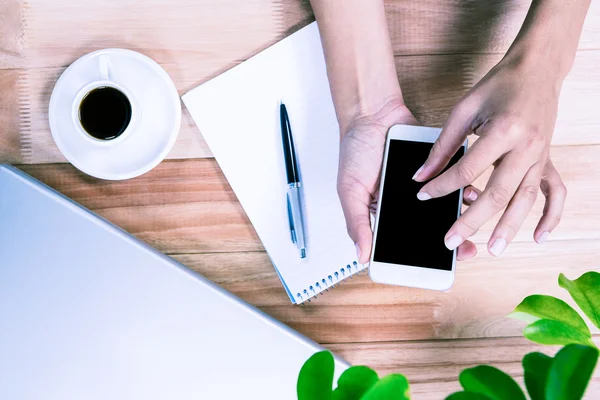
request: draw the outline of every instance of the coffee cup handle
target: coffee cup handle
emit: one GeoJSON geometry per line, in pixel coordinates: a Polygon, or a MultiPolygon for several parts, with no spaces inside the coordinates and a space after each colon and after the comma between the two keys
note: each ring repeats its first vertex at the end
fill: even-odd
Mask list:
{"type": "Polygon", "coordinates": [[[102,80],[106,81],[110,81],[112,76],[112,68],[111,64],[110,59],[107,55],[103,54],[102,53],[99,57],[99,79],[102,80]]]}

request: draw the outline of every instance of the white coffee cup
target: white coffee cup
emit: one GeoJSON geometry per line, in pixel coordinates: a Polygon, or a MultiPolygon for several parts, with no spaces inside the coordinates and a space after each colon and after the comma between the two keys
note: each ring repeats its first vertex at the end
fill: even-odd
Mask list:
{"type": "MultiPolygon", "coordinates": [[[[170,77],[160,65],[143,54],[125,49],[101,49],[85,55],[75,61],[66,69],[58,80],[52,93],[48,110],[50,127],[55,143],[67,160],[86,174],[102,179],[113,180],[129,179],[148,172],[165,158],[175,143],[181,122],[181,104],[177,90],[170,77]],[[101,87],[109,87],[119,91],[130,102],[131,116],[128,126],[122,125],[121,130],[113,129],[104,135],[91,129],[95,126],[87,122],[100,123],[103,116],[103,106],[90,96],[86,105],[86,96],[101,87]],[[85,112],[95,104],[100,104],[99,109],[92,108],[90,116],[99,118],[87,121],[85,112]],[[81,109],[84,123],[90,133],[85,130],[80,118],[81,109]],[[121,135],[108,135],[122,130],[121,135]],[[101,136],[111,136],[105,140],[101,136]]],[[[106,115],[115,117],[109,112],[120,112],[120,110],[111,111],[106,107],[106,115]]]]}
{"type": "Polygon", "coordinates": [[[83,86],[75,95],[72,103],[71,112],[71,117],[76,128],[85,140],[99,146],[115,146],[127,139],[128,135],[137,128],[138,122],[141,117],[141,112],[133,94],[113,79],[113,71],[111,65],[110,58],[107,54],[103,54],[98,57],[98,80],[89,83],[83,86]],[[123,132],[116,137],[111,139],[98,139],[86,131],[82,124],[80,113],[82,102],[87,95],[96,89],[107,87],[113,88],[119,91],[126,97],[130,104],[131,108],[131,116],[127,126],[123,132]]]}

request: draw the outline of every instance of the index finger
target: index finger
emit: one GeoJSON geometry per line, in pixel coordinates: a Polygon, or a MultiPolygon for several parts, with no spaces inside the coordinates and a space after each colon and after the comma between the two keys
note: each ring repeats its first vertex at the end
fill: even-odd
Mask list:
{"type": "Polygon", "coordinates": [[[422,187],[417,196],[421,201],[444,196],[472,183],[481,175],[496,161],[504,155],[507,150],[507,145],[499,141],[492,136],[484,136],[477,140],[474,144],[458,162],[443,173],[422,187]]]}
{"type": "Polygon", "coordinates": [[[419,182],[423,182],[440,173],[447,165],[464,142],[470,130],[471,116],[467,103],[460,102],[452,111],[448,119],[439,136],[433,145],[429,155],[422,167],[415,173],[413,179],[419,182]]]}

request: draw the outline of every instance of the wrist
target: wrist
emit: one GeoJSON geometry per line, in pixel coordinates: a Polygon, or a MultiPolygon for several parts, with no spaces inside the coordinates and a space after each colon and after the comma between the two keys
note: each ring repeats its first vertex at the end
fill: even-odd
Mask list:
{"type": "Polygon", "coordinates": [[[342,136],[348,131],[349,127],[358,121],[379,120],[391,110],[401,107],[405,107],[404,101],[400,89],[396,92],[392,92],[385,94],[366,95],[366,96],[357,95],[352,101],[344,102],[345,108],[336,106],[336,111],[339,125],[342,136]]]}
{"type": "Polygon", "coordinates": [[[538,40],[534,37],[524,37],[514,43],[501,61],[502,64],[507,64],[516,67],[526,74],[530,73],[535,74],[542,75],[550,82],[557,84],[561,84],[571,69],[574,61],[575,54],[575,50],[567,48],[556,43],[552,43],[544,39],[538,40]]]}
{"type": "Polygon", "coordinates": [[[383,0],[311,0],[320,31],[326,59],[328,77],[337,117],[342,132],[353,121],[365,116],[375,114],[391,101],[402,98],[396,70],[394,57],[387,24],[383,0]]]}
{"type": "MultiPolygon", "coordinates": [[[[390,103],[404,102],[398,79],[389,37],[377,38],[378,46],[373,46],[363,38],[352,41],[346,49],[346,55],[341,65],[330,62],[328,66],[328,74],[338,120],[340,127],[344,127],[356,120],[377,114],[390,103]]],[[[346,131],[342,128],[342,132],[346,131]]]]}
{"type": "Polygon", "coordinates": [[[361,114],[357,114],[354,118],[348,120],[340,123],[340,134],[342,138],[352,130],[362,126],[377,127],[377,129],[370,129],[369,131],[382,134],[385,137],[389,128],[396,124],[406,124],[413,125],[417,123],[415,118],[405,104],[402,98],[395,97],[381,103],[378,107],[361,114]]]}
{"type": "Polygon", "coordinates": [[[503,62],[511,63],[524,69],[533,71],[540,70],[549,77],[561,82],[569,72],[573,64],[585,15],[589,4],[589,0],[533,0],[527,16],[519,33],[504,58],[503,62]]]}

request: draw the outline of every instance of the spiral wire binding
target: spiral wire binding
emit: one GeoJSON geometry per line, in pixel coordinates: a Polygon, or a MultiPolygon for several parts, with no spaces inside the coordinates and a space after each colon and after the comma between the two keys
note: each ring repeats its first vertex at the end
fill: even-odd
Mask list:
{"type": "Polygon", "coordinates": [[[296,295],[298,304],[305,302],[311,302],[311,299],[315,298],[320,294],[322,295],[324,291],[329,291],[330,288],[334,288],[347,278],[351,278],[355,275],[365,270],[368,265],[360,264],[356,261],[354,261],[350,264],[346,265],[346,267],[335,271],[331,274],[312,285],[302,291],[302,293],[298,292],[296,295]]]}

